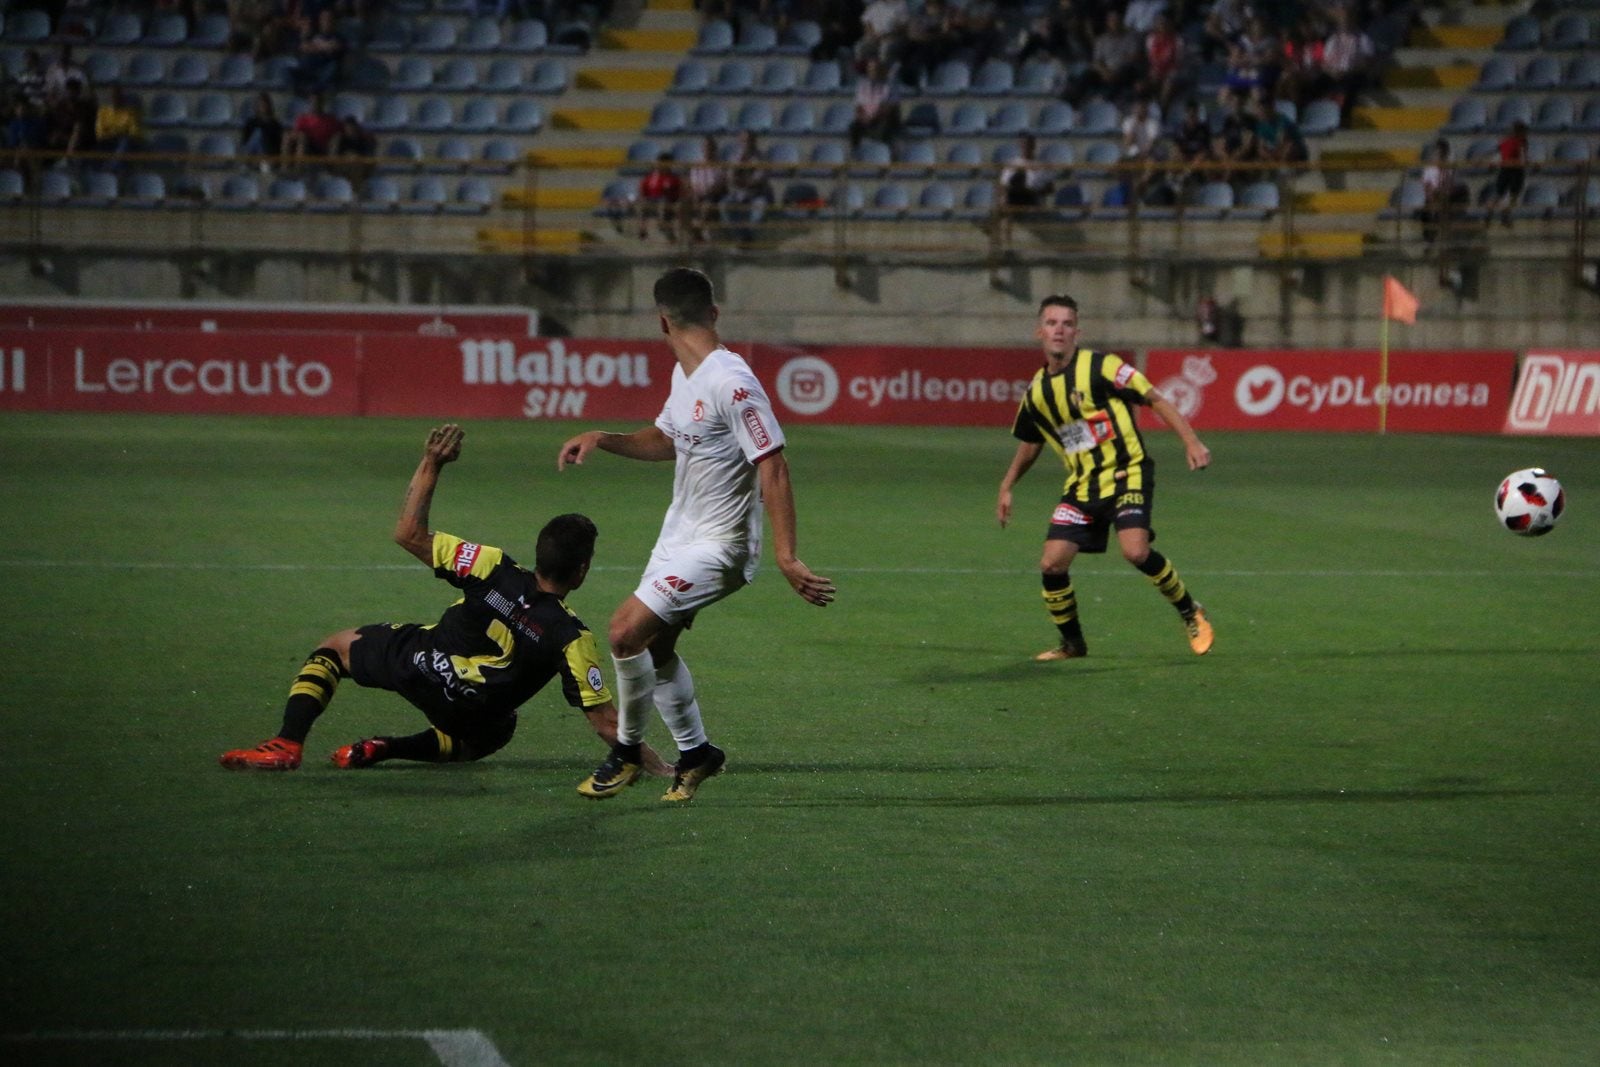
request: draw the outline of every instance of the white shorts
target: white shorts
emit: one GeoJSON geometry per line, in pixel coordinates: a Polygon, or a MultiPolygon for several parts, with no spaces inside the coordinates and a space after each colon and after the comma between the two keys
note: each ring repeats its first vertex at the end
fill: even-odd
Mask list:
{"type": "Polygon", "coordinates": [[[716,542],[698,542],[663,551],[658,547],[653,553],[634,595],[668,624],[688,626],[698,611],[722,599],[748,584],[746,573],[747,559],[743,551],[729,544],[716,542]]]}

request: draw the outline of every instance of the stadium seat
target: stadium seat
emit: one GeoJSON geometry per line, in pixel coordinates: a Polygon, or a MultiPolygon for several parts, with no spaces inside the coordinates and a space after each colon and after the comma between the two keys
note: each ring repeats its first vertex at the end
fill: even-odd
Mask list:
{"type": "Polygon", "coordinates": [[[993,136],[1016,137],[1031,130],[1031,120],[1027,106],[1023,103],[1012,101],[1001,105],[987,118],[986,132],[993,136]]]}
{"type": "Polygon", "coordinates": [[[704,60],[689,58],[679,63],[674,73],[668,92],[683,95],[694,95],[706,92],[712,83],[713,70],[704,60]]]}
{"type": "Polygon", "coordinates": [[[886,172],[892,161],[892,152],[889,145],[880,141],[867,139],[862,141],[852,150],[848,175],[853,178],[862,179],[871,179],[880,177],[886,172]]]}
{"type": "Polygon", "coordinates": [[[1033,127],[1039,138],[1059,138],[1070,134],[1074,126],[1075,114],[1070,104],[1062,101],[1051,101],[1041,107],[1033,127]]]}
{"type": "Polygon", "coordinates": [[[672,136],[684,132],[688,125],[688,119],[682,104],[674,99],[660,100],[653,109],[643,131],[648,134],[660,136],[672,136]]]}
{"type": "Polygon", "coordinates": [[[1190,219],[1206,221],[1219,220],[1231,212],[1235,205],[1235,195],[1231,185],[1223,181],[1210,181],[1193,188],[1185,198],[1183,216],[1190,219]]]}
{"type": "Polygon", "coordinates": [[[304,208],[308,197],[307,185],[301,178],[279,177],[270,182],[265,194],[260,201],[260,206],[267,210],[277,212],[295,212],[304,208]]]}
{"type": "Polygon", "coordinates": [[[1052,61],[1030,60],[1022,65],[1015,78],[1011,91],[1015,95],[1038,96],[1054,96],[1059,90],[1059,84],[1061,79],[1060,68],[1052,61]]]}
{"type": "Polygon", "coordinates": [[[97,44],[109,47],[127,47],[135,45],[143,35],[143,25],[138,15],[128,12],[113,12],[106,15],[95,38],[97,44]]]}
{"type": "Polygon", "coordinates": [[[1573,58],[1563,73],[1562,89],[1582,91],[1600,88],[1600,53],[1588,52],[1573,58]]]}
{"type": "Polygon", "coordinates": [[[811,134],[815,125],[815,115],[811,104],[803,100],[794,100],[785,104],[779,115],[775,129],[779,135],[802,136],[811,134]]]}
{"type": "Polygon", "coordinates": [[[1481,97],[1466,97],[1457,100],[1451,107],[1448,119],[1442,128],[1442,133],[1455,135],[1476,133],[1484,129],[1488,122],[1487,105],[1481,97]]]}
{"type": "Polygon", "coordinates": [[[970,101],[966,101],[956,106],[952,112],[944,130],[944,136],[952,138],[962,138],[978,136],[984,134],[987,128],[988,117],[983,105],[970,101]]]}
{"type": "Polygon", "coordinates": [[[399,61],[389,82],[389,89],[398,92],[420,92],[431,88],[434,77],[434,69],[431,61],[419,56],[405,56],[399,61]]]}
{"type": "Polygon", "coordinates": [[[227,14],[213,12],[201,16],[196,22],[186,42],[187,47],[200,50],[220,50],[227,46],[231,31],[227,14]]]}
{"type": "Polygon", "coordinates": [[[260,186],[256,176],[247,174],[234,174],[225,179],[217,196],[213,201],[214,205],[225,210],[247,210],[255,208],[259,203],[261,196],[260,186]]]}
{"type": "Polygon", "coordinates": [[[165,63],[158,54],[151,52],[138,52],[131,56],[124,70],[121,83],[128,88],[147,88],[155,86],[165,81],[165,63]]]}
{"type": "Polygon", "coordinates": [[[942,173],[951,178],[970,178],[978,174],[984,164],[981,153],[974,143],[964,141],[953,144],[947,149],[944,166],[942,173]]]}
{"type": "Polygon", "coordinates": [[[1053,167],[1067,168],[1076,164],[1076,151],[1072,143],[1065,141],[1050,141],[1037,153],[1040,161],[1053,167]]]}
{"type": "Polygon", "coordinates": [[[502,43],[502,36],[498,21],[493,16],[485,15],[473,19],[459,37],[457,46],[458,50],[476,53],[492,52],[498,50],[502,43]]]}
{"type": "Polygon", "coordinates": [[[808,218],[814,216],[823,200],[821,192],[814,183],[806,181],[795,181],[786,186],[781,199],[782,215],[791,218],[808,218]]]}
{"type": "Polygon", "coordinates": [[[476,89],[478,84],[478,74],[476,62],[463,56],[446,60],[437,72],[432,88],[437,91],[454,92],[462,92],[476,89]]]}
{"type": "Polygon", "coordinates": [[[821,42],[823,38],[821,27],[816,21],[808,19],[797,19],[788,24],[780,35],[776,51],[779,55],[794,56],[809,56],[821,42]]]}
{"type": "MultiPolygon", "coordinates": [[[[91,86],[104,86],[120,81],[123,67],[122,60],[117,54],[110,52],[95,52],[85,57],[82,66],[91,86]]],[[[5,69],[12,70],[12,65],[6,62],[5,69]]]]}
{"type": "Polygon", "coordinates": [[[1110,141],[1097,141],[1090,144],[1083,154],[1084,176],[1093,177],[1105,177],[1111,175],[1113,168],[1121,161],[1121,151],[1118,143],[1110,141]]]}
{"type": "Polygon", "coordinates": [[[384,97],[378,100],[367,124],[376,132],[385,133],[398,131],[409,127],[411,119],[407,99],[397,95],[384,97]]]}
{"type": "Polygon", "coordinates": [[[1519,96],[1508,96],[1501,99],[1495,110],[1492,122],[1494,129],[1507,129],[1515,122],[1521,121],[1531,126],[1534,117],[1532,103],[1528,98],[1519,96]]]}
{"type": "Polygon", "coordinates": [[[1557,88],[1562,80],[1562,60],[1555,55],[1542,54],[1531,57],[1518,74],[1516,88],[1523,91],[1547,91],[1557,88]]]}
{"type": "Polygon", "coordinates": [[[484,142],[480,153],[481,165],[497,173],[509,173],[515,163],[522,158],[522,152],[510,141],[498,138],[492,138],[484,142]]]}
{"type": "Polygon", "coordinates": [[[416,169],[423,158],[420,142],[411,136],[393,136],[383,145],[379,165],[382,170],[390,172],[410,172],[416,169]]]}
{"type": "Polygon", "coordinates": [[[867,196],[862,186],[849,182],[839,184],[828,198],[827,205],[820,214],[825,218],[856,218],[866,208],[867,196]]]}
{"type": "Polygon", "coordinates": [[[806,164],[797,171],[799,175],[807,177],[831,177],[840,173],[846,161],[846,151],[844,143],[838,140],[826,140],[815,143],[808,154],[806,164]]]}
{"type": "Polygon", "coordinates": [[[65,170],[50,168],[41,173],[39,177],[39,201],[48,206],[59,206],[68,203],[73,196],[75,191],[71,175],[65,170]]]}
{"type": "Polygon", "coordinates": [[[648,170],[664,149],[658,141],[651,139],[642,139],[632,142],[626,150],[624,163],[619,169],[622,174],[641,174],[648,170]]]}
{"type": "Polygon", "coordinates": [[[411,23],[403,17],[386,15],[380,17],[365,45],[367,51],[381,53],[402,53],[407,51],[411,45],[412,31],[411,23]]]}
{"type": "Polygon", "coordinates": [[[800,152],[797,144],[789,141],[779,141],[770,145],[765,152],[765,160],[774,168],[769,172],[772,177],[781,177],[792,175],[797,169],[800,162],[800,152]]]}
{"type": "Polygon", "coordinates": [[[1116,106],[1104,100],[1090,100],[1077,114],[1074,135],[1082,137],[1105,137],[1120,134],[1121,117],[1116,106]]]}
{"type": "Polygon", "coordinates": [[[399,211],[408,214],[436,214],[442,211],[448,198],[444,185],[436,176],[425,175],[417,178],[410,184],[406,197],[398,203],[399,211]]]}
{"type": "Polygon", "coordinates": [[[337,213],[350,211],[354,209],[356,201],[350,181],[345,176],[326,174],[316,176],[306,206],[308,210],[314,213],[337,213]]]}
{"type": "Polygon", "coordinates": [[[544,51],[549,45],[548,26],[540,19],[526,19],[514,23],[510,32],[505,38],[501,46],[503,50],[524,54],[532,54],[544,51]]]}
{"type": "Polygon", "coordinates": [[[730,59],[723,62],[717,70],[708,91],[726,96],[741,96],[750,92],[755,82],[755,70],[751,64],[743,59],[730,59]]]}
{"type": "Polygon", "coordinates": [[[524,98],[517,98],[509,104],[497,127],[498,132],[514,134],[532,135],[544,127],[545,117],[542,107],[535,101],[524,98]]]}
{"type": "Polygon", "coordinates": [[[843,76],[840,65],[837,61],[825,60],[810,62],[798,91],[807,95],[833,95],[843,90],[843,76]]]}
{"type": "Polygon", "coordinates": [[[733,28],[726,20],[719,18],[712,18],[703,23],[691,52],[697,55],[725,55],[732,50],[735,42],[733,28]]]}
{"type": "Polygon", "coordinates": [[[760,94],[770,96],[787,95],[795,91],[798,81],[795,65],[787,60],[777,59],[768,62],[763,68],[754,90],[760,94]]]}
{"type": "Polygon", "coordinates": [[[1519,202],[1512,210],[1513,217],[1520,219],[1542,219],[1550,217],[1560,205],[1560,190],[1554,181],[1536,178],[1532,178],[1527,183],[1519,202]]]}
{"type": "Polygon", "coordinates": [[[1517,62],[1514,57],[1504,54],[1496,54],[1490,56],[1485,62],[1473,87],[1474,91],[1483,92],[1502,92],[1512,89],[1516,84],[1519,73],[1517,62]]]}
{"type": "Polygon", "coordinates": [[[1574,137],[1567,137],[1557,142],[1551,153],[1547,173],[1553,172],[1567,174],[1578,173],[1592,159],[1589,145],[1585,139],[1574,137]]]}
{"type": "Polygon", "coordinates": [[[684,130],[689,133],[704,135],[714,135],[729,131],[732,127],[732,121],[726,104],[719,99],[703,100],[697,105],[684,130]]]}
{"type": "Polygon", "coordinates": [[[254,84],[255,77],[255,65],[250,56],[243,54],[231,54],[223,57],[219,63],[213,79],[213,86],[220,89],[245,90],[254,84]]]}
{"type": "Polygon", "coordinates": [[[392,87],[393,78],[388,66],[381,60],[372,55],[358,55],[346,60],[344,83],[351,88],[367,91],[386,91],[392,87]]]}
{"type": "Polygon", "coordinates": [[[431,18],[423,21],[417,25],[409,47],[411,51],[425,53],[443,53],[452,51],[456,48],[457,33],[454,23],[443,18],[431,18]]]}
{"type": "Polygon", "coordinates": [[[1407,177],[1392,191],[1387,205],[1379,214],[1380,219],[1389,220],[1403,220],[1411,217],[1426,203],[1426,195],[1419,179],[1407,177]]]}
{"type": "Polygon", "coordinates": [[[332,99],[329,106],[331,113],[340,118],[353,117],[364,125],[368,124],[375,107],[373,99],[365,94],[350,92],[338,92],[332,99]]]}
{"type": "Polygon", "coordinates": [[[929,95],[954,97],[967,94],[972,85],[972,73],[970,65],[963,59],[950,59],[939,64],[928,77],[923,90],[929,95]]]}
{"type": "Polygon", "coordinates": [[[526,92],[543,95],[557,95],[565,92],[569,84],[569,73],[567,64],[559,58],[545,58],[535,61],[532,67],[525,88],[526,92]]]}
{"type": "Polygon", "coordinates": [[[1240,192],[1236,205],[1231,213],[1232,217],[1246,219],[1264,219],[1277,212],[1280,206],[1280,193],[1276,182],[1262,180],[1250,183],[1240,192]]]}
{"type": "Polygon", "coordinates": [[[1573,127],[1574,130],[1589,133],[1600,133],[1600,97],[1591,97],[1585,103],[1578,119],[1573,127]]]}
{"type": "Polygon", "coordinates": [[[1302,136],[1319,138],[1331,135],[1339,129],[1341,118],[1339,103],[1330,99],[1313,100],[1307,105],[1299,125],[1302,136]]]}
{"type": "MultiPolygon", "coordinates": [[[[433,151],[433,161],[429,168],[436,171],[451,172],[465,170],[470,166],[474,158],[472,146],[462,137],[442,137],[436,144],[433,151]]],[[[469,107],[474,104],[487,104],[491,120],[495,110],[492,101],[479,99],[467,102],[469,107]]],[[[459,120],[454,127],[466,132],[463,123],[459,120]]]]}
{"type": "Polygon", "coordinates": [[[573,19],[556,24],[552,31],[545,51],[555,55],[579,55],[587,52],[592,44],[592,28],[585,19],[573,19]]]}
{"type": "Polygon", "coordinates": [[[183,15],[170,12],[158,12],[152,15],[139,41],[142,46],[164,48],[174,47],[184,44],[188,36],[187,21],[183,15]]]}
{"type": "Polygon", "coordinates": [[[912,104],[904,116],[901,132],[908,138],[936,137],[940,133],[941,121],[937,105],[930,101],[923,100],[912,104]]]}
{"type": "Polygon", "coordinates": [[[940,221],[949,218],[955,209],[956,199],[955,187],[949,181],[934,181],[922,187],[915,202],[906,212],[907,217],[916,221],[940,221]]]}
{"type": "Polygon", "coordinates": [[[733,51],[740,54],[763,56],[776,54],[779,42],[778,32],[771,24],[746,19],[740,30],[733,51]]]}
{"type": "Polygon", "coordinates": [[[1566,131],[1576,123],[1576,112],[1572,98],[1564,96],[1547,96],[1540,103],[1531,126],[1532,131],[1540,133],[1558,133],[1566,131]]]}
{"type": "Polygon", "coordinates": [[[232,166],[237,156],[237,145],[233,135],[226,133],[210,133],[202,136],[197,145],[197,153],[207,161],[202,166],[219,167],[232,166]]]}
{"type": "Polygon", "coordinates": [[[491,61],[480,85],[481,90],[488,93],[504,94],[517,92],[522,89],[524,82],[524,75],[521,61],[507,57],[500,57],[491,61]]]}
{"type": "Polygon", "coordinates": [[[937,157],[932,142],[925,140],[907,140],[902,142],[892,169],[893,174],[900,177],[926,178],[931,175],[937,164],[937,157]]]}
{"type": "Polygon", "coordinates": [[[847,135],[854,116],[853,104],[842,101],[837,101],[828,104],[817,123],[816,132],[821,135],[847,135]]]}
{"type": "Polygon", "coordinates": [[[1589,46],[1592,37],[1589,16],[1582,12],[1567,12],[1556,17],[1545,40],[1544,46],[1550,49],[1564,51],[1583,49],[1589,46]]]}
{"type": "Polygon", "coordinates": [[[1506,24],[1502,38],[1494,47],[1499,51],[1531,51],[1540,47],[1541,29],[1539,21],[1536,17],[1524,14],[1515,16],[1506,24]]]}
{"type": "Polygon", "coordinates": [[[25,194],[26,188],[23,176],[18,170],[8,168],[0,170],[0,205],[13,206],[19,203],[25,194]]]}
{"type": "Polygon", "coordinates": [[[185,97],[179,94],[167,93],[158,93],[153,96],[143,109],[143,121],[146,126],[154,129],[167,128],[185,125],[188,120],[187,103],[185,97]]]}
{"type": "Polygon", "coordinates": [[[201,56],[192,54],[184,54],[175,57],[167,74],[167,83],[175,88],[188,89],[198,89],[208,84],[212,78],[207,60],[201,56]]]}
{"type": "Polygon", "coordinates": [[[486,133],[495,128],[498,121],[498,110],[495,103],[491,98],[480,96],[466,101],[457,118],[455,128],[464,133],[479,134],[486,133]]]}
{"type": "Polygon", "coordinates": [[[971,86],[971,92],[977,95],[990,96],[1004,95],[1010,93],[1015,83],[1015,69],[1007,60],[992,58],[984,62],[973,75],[971,86]]]}
{"type": "Polygon", "coordinates": [[[981,180],[969,184],[963,194],[959,205],[952,214],[955,218],[967,221],[980,221],[989,219],[995,212],[995,189],[993,181],[981,180]]]}
{"type": "Polygon", "coordinates": [[[868,203],[859,213],[862,219],[870,221],[888,221],[902,218],[910,208],[911,200],[909,193],[904,185],[897,183],[890,183],[881,186],[875,190],[868,203]]]}
{"type": "Polygon", "coordinates": [[[775,121],[770,101],[760,98],[748,100],[741,106],[732,126],[737,131],[746,131],[761,135],[767,134],[773,129],[775,121]]]}
{"type": "Polygon", "coordinates": [[[458,184],[453,198],[443,206],[446,213],[464,215],[486,214],[494,205],[494,193],[488,182],[478,176],[469,176],[462,179],[458,184]]]}

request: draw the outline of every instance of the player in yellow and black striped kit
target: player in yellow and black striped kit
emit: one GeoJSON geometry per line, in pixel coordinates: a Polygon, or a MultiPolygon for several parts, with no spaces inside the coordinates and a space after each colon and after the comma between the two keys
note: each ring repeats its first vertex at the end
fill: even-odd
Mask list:
{"type": "MultiPolygon", "coordinates": [[[[433,625],[375,623],[328,636],[305,662],[290,690],[279,734],[255,748],[226,751],[220,763],[233,769],[292,770],[300,765],[304,740],[345,676],[361,686],[392,690],[424,712],[432,728],[410,736],[366,738],[338,749],[331,758],[342,769],[362,768],[391,759],[442,762],[474,761],[501,749],[511,739],[517,724],[517,708],[557,677],[568,704],[581,710],[604,741],[615,742],[617,712],[601,671],[595,638],[562,599],[583,584],[590,568],[597,531],[588,517],[574,513],[553,518],[538,534],[535,570],[526,571],[500,549],[429,530],[428,512],[441,468],[458,457],[464,432],[452,425],[431,431],[396,526],[395,541],[463,594],[433,625]]],[[[650,751],[645,762],[650,773],[666,775],[672,770],[650,751]]]]}
{"type": "Polygon", "coordinates": [[[1153,548],[1154,466],[1136,424],[1136,406],[1147,405],[1183,440],[1189,469],[1200,470],[1210,463],[1210,453],[1181,413],[1131,364],[1116,355],[1078,347],[1078,311],[1074,299],[1054,294],[1041,301],[1036,332],[1046,360],[1021,400],[1011,433],[1021,442],[999,486],[997,517],[1002,528],[1011,520],[1013,486],[1037,460],[1047,442],[1062,459],[1068,472],[1062,496],[1052,515],[1040,564],[1045,605],[1060,634],[1059,644],[1034,657],[1041,662],[1077,658],[1087,653],[1069,568],[1078,552],[1104,553],[1113,527],[1124,558],[1146,575],[1183,618],[1193,652],[1204,655],[1213,645],[1213,630],[1202,606],[1193,600],[1170,562],[1153,548]]]}

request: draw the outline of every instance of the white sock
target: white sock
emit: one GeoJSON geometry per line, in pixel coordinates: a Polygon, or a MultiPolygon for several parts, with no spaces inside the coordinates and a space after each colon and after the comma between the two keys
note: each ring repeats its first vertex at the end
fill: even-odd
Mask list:
{"type": "Polygon", "coordinates": [[[704,729],[691,675],[681,656],[675,656],[669,663],[655,668],[654,700],[657,709],[672,735],[680,751],[687,751],[705,743],[708,739],[704,729]]]}
{"type": "Polygon", "coordinates": [[[616,701],[618,714],[617,741],[625,745],[642,743],[656,681],[652,654],[647,650],[634,656],[625,658],[612,657],[616,679],[616,701]]]}

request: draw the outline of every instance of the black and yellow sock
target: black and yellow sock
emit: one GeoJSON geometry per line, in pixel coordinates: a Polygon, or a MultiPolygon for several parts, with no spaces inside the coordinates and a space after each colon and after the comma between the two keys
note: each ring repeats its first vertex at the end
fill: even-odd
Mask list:
{"type": "Polygon", "coordinates": [[[1185,619],[1193,615],[1195,604],[1184,583],[1168,560],[1160,553],[1152,550],[1144,562],[1136,566],[1185,619]]]}
{"type": "Polygon", "coordinates": [[[293,683],[285,707],[279,736],[303,744],[313,724],[332,699],[341,678],[346,676],[338,654],[334,649],[323,647],[311,653],[293,683]]]}
{"type": "Polygon", "coordinates": [[[1060,633],[1063,645],[1082,648],[1085,644],[1078,616],[1076,597],[1068,573],[1055,574],[1043,573],[1042,578],[1043,587],[1042,594],[1049,616],[1060,633]]]}
{"type": "Polygon", "coordinates": [[[387,746],[383,758],[437,763],[469,761],[473,758],[467,745],[434,727],[416,734],[403,737],[382,737],[376,738],[387,746]]]}

